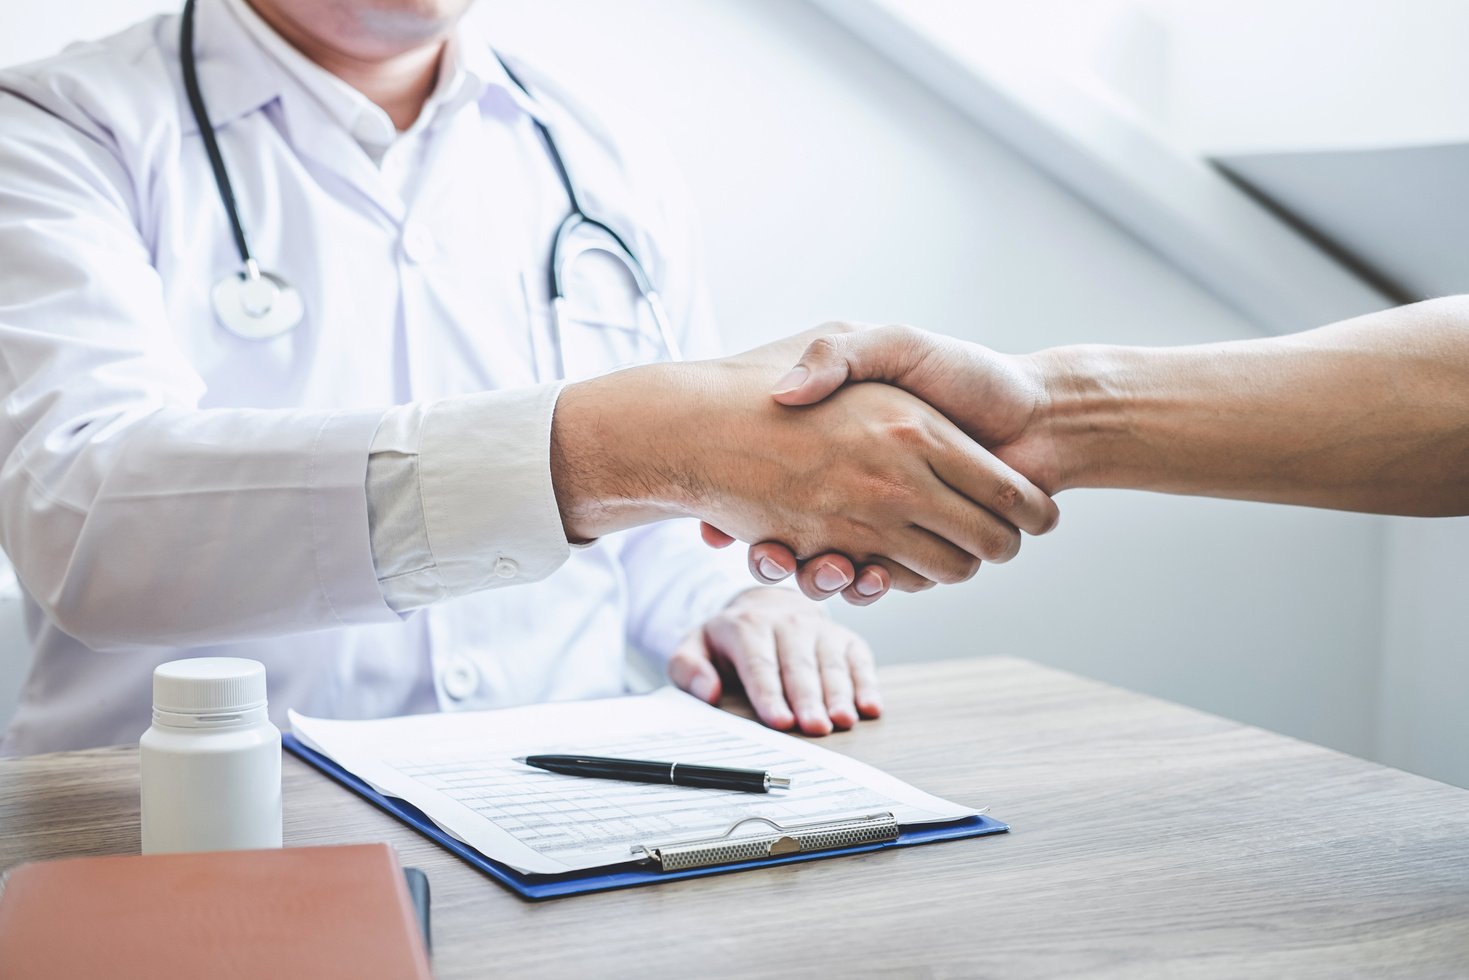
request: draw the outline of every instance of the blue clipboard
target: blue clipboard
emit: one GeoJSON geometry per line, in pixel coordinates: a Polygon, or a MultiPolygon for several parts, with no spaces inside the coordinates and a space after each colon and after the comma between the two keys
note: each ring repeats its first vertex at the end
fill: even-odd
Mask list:
{"type": "Polygon", "coordinates": [[[940,824],[927,824],[902,831],[898,840],[766,858],[734,864],[710,866],[674,871],[653,870],[638,862],[604,868],[553,875],[523,873],[493,860],[441,830],[417,808],[400,799],[384,795],[325,756],[305,746],[293,734],[284,734],[281,741],[287,750],[397,818],[528,900],[540,900],[609,890],[858,853],[1008,832],[1009,826],[984,814],[940,824]]]}

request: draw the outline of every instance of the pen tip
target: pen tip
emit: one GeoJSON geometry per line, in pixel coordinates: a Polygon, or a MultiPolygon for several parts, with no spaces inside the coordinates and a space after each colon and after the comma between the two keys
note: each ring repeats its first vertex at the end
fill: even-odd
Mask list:
{"type": "Polygon", "coordinates": [[[526,757],[513,757],[512,761],[522,765],[526,763],[526,757]]]}

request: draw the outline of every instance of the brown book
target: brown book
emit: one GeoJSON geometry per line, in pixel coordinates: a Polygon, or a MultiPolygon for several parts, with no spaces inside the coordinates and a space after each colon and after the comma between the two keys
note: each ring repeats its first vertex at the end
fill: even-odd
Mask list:
{"type": "Polygon", "coordinates": [[[396,853],[384,844],[225,852],[78,858],[27,864],[8,872],[0,899],[0,972],[6,980],[190,977],[223,980],[297,977],[407,980],[431,976],[415,912],[396,853]]]}

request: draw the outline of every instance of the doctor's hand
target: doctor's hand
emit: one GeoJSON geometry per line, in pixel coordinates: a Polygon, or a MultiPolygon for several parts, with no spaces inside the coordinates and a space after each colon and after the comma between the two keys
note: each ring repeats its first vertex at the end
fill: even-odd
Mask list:
{"type": "Polygon", "coordinates": [[[784,589],[756,588],[737,597],[727,607],[684,640],[668,663],[668,675],[675,685],[709,703],[717,705],[728,684],[743,689],[759,719],[771,728],[787,730],[795,726],[805,735],[820,735],[853,727],[860,718],[876,718],[881,711],[872,653],[863,639],[837,623],[799,595],[784,589]]]}
{"type": "MultiPolygon", "coordinates": [[[[1041,365],[1031,358],[1000,354],[982,346],[904,326],[857,328],[835,324],[836,330],[811,342],[787,374],[772,388],[774,400],[789,407],[816,404],[850,382],[881,381],[905,389],[944,414],[970,436],[1047,493],[1057,492],[1066,482],[1065,466],[1057,451],[1048,411],[1050,401],[1041,365]]],[[[802,561],[788,544],[772,540],[753,545],[748,558],[752,574],[764,581],[778,581],[794,573],[804,593],[816,599],[826,598],[838,591],[829,587],[841,581],[844,598],[856,605],[870,604],[886,593],[891,583],[888,570],[878,564],[860,568],[846,555],[833,551],[802,561]]],[[[720,548],[734,540],[706,524],[703,535],[709,544],[720,548]]],[[[1032,533],[1043,533],[1055,525],[1055,510],[1048,524],[1025,528],[1032,533]]]]}
{"type": "Polygon", "coordinates": [[[694,515],[729,536],[746,542],[781,541],[801,556],[829,549],[882,569],[885,583],[909,591],[970,578],[983,561],[1008,561],[1019,547],[1019,528],[1038,533],[1055,523],[1055,504],[1033,483],[972,441],[934,409],[894,386],[858,383],[804,408],[774,403],[769,393],[812,334],[796,343],[788,340],[735,357],[703,362],[645,365],[565,387],[556,406],[551,439],[552,479],[567,538],[581,540],[664,517],[694,515]]]}

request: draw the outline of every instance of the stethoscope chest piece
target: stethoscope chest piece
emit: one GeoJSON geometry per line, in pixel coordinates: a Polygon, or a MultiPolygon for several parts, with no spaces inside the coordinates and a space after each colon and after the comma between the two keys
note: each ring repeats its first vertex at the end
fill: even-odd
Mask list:
{"type": "Polygon", "coordinates": [[[290,330],[301,322],[304,310],[299,292],[278,276],[255,268],[252,260],[243,271],[221,278],[211,290],[211,304],[221,324],[240,337],[253,340],[271,339],[290,330]]]}

